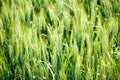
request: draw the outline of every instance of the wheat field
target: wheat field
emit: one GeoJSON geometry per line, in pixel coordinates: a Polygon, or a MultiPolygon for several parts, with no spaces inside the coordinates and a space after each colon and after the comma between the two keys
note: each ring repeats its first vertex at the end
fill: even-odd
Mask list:
{"type": "Polygon", "coordinates": [[[120,80],[120,0],[0,0],[0,80],[120,80]]]}

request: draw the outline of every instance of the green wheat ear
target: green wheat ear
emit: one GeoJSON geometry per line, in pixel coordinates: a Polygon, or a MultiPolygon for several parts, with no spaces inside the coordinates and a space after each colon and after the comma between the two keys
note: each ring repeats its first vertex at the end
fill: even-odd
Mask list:
{"type": "Polygon", "coordinates": [[[120,48],[120,32],[118,35],[118,44],[120,48]]]}

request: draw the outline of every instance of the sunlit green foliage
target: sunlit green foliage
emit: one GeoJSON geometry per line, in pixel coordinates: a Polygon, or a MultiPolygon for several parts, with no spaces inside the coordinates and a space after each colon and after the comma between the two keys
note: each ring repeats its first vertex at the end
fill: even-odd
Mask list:
{"type": "Polygon", "coordinates": [[[0,0],[0,80],[119,80],[120,78],[120,0],[0,0]]]}

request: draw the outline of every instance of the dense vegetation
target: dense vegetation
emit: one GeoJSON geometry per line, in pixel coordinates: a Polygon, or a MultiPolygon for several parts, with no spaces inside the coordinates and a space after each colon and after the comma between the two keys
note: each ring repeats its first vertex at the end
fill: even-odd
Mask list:
{"type": "Polygon", "coordinates": [[[120,78],[120,0],[0,0],[0,80],[119,80],[120,78]]]}

